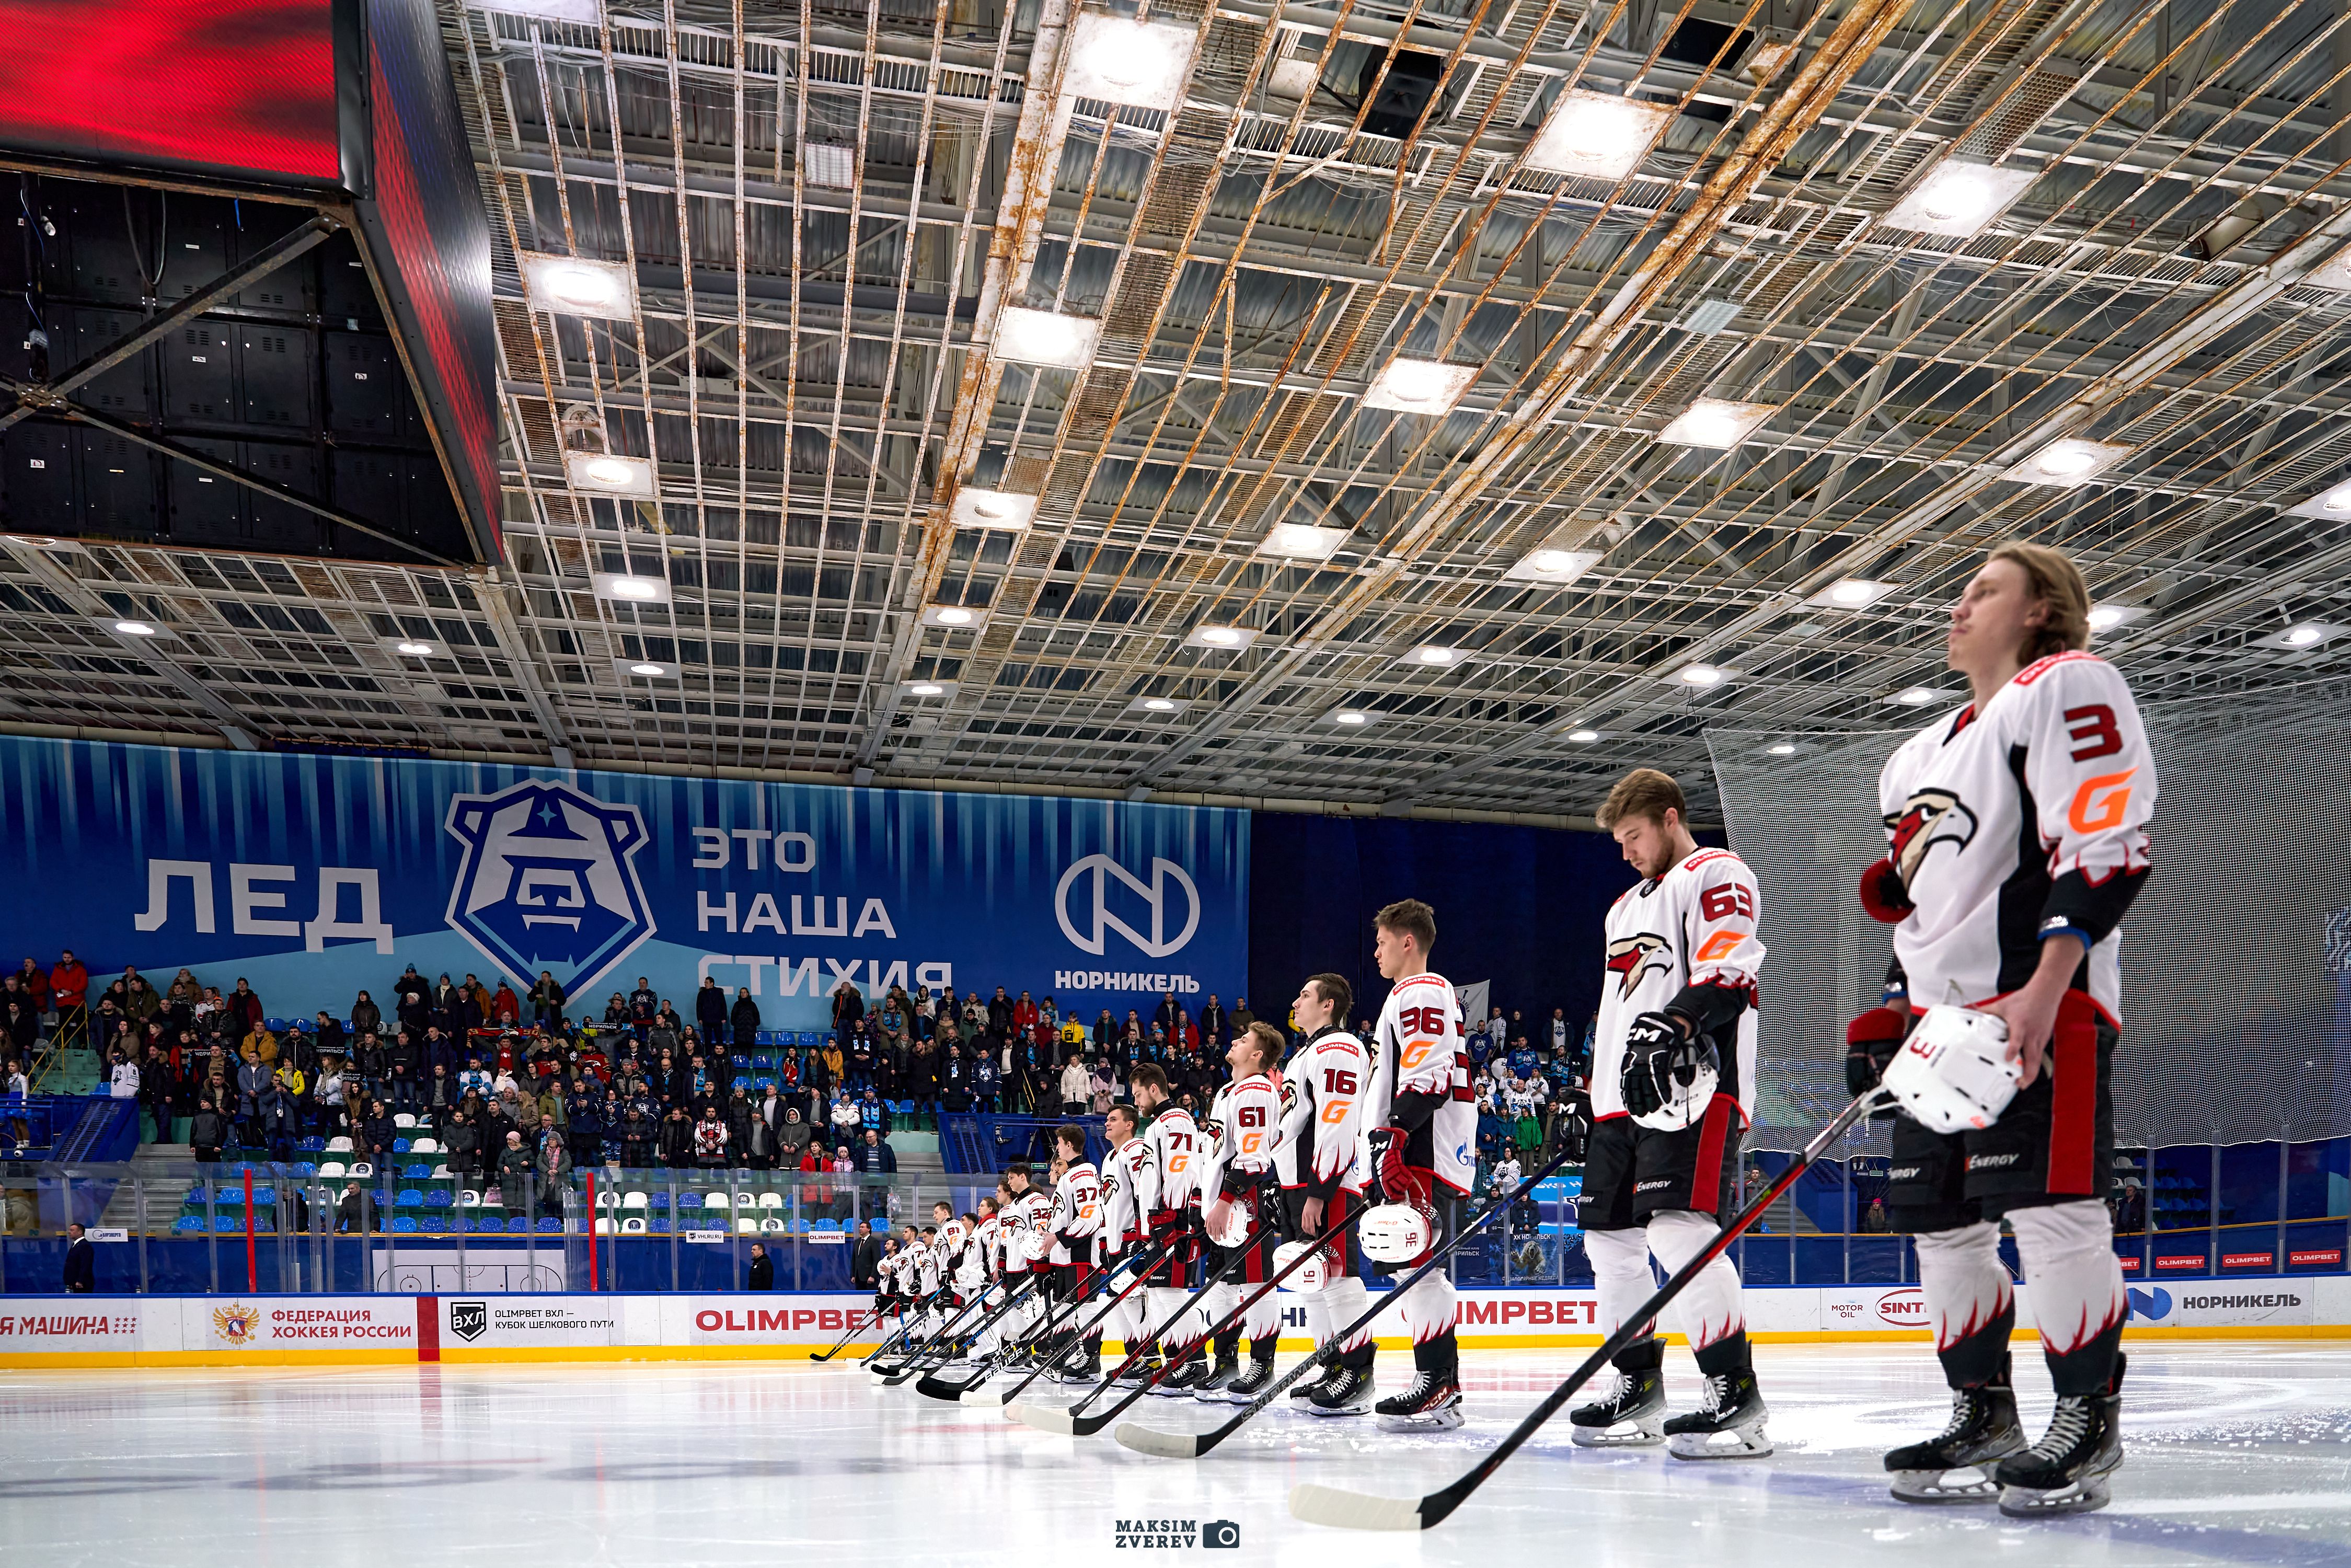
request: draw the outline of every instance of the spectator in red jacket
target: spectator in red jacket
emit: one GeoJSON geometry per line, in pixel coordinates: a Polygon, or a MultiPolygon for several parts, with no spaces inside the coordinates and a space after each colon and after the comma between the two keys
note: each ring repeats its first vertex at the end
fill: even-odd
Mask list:
{"type": "Polygon", "coordinates": [[[46,1014],[55,1006],[51,999],[52,988],[48,976],[41,969],[34,958],[26,956],[16,978],[19,987],[30,994],[38,1010],[46,1014]]]}
{"type": "Polygon", "coordinates": [[[1012,1019],[1015,1029],[1024,1036],[1029,1035],[1040,1017],[1040,1010],[1029,993],[1024,989],[1012,1008],[1012,1019]]]}
{"type": "Polygon", "coordinates": [[[242,1023],[240,1033],[249,1033],[260,1030],[264,1022],[265,1013],[260,998],[250,988],[246,979],[240,976],[236,980],[233,993],[225,999],[231,1016],[242,1023]]]}
{"type": "Polygon", "coordinates": [[[87,969],[68,948],[50,971],[48,978],[53,1003],[58,1013],[58,1038],[65,1041],[86,1041],[88,1030],[87,990],[90,979],[87,969]]]}

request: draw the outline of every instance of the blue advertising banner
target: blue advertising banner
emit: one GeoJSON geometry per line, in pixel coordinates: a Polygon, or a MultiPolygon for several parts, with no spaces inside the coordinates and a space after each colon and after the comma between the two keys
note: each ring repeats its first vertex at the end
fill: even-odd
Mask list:
{"type": "Polygon", "coordinates": [[[1169,989],[1195,1010],[1207,994],[1246,992],[1249,819],[1247,811],[1053,798],[846,789],[374,758],[181,749],[0,737],[0,954],[49,960],[68,946],[99,977],[134,965],[163,985],[183,965],[225,991],[243,976],[273,1015],[345,1014],[360,988],[381,1003],[407,964],[429,978],[506,976],[521,995],[543,970],[565,986],[571,1017],[600,1017],[608,996],[644,977],[690,1020],[701,977],[751,990],[767,1026],[806,1030],[830,1022],[830,994],[845,979],[875,997],[894,984],[1053,993],[1066,1010],[1143,1009],[1169,989]]]}

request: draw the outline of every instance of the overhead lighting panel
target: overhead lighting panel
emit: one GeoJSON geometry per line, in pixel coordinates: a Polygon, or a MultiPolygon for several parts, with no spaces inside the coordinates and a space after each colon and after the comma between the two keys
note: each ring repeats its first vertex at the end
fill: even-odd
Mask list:
{"type": "Polygon", "coordinates": [[[2351,480],[2345,480],[2313,497],[2287,509],[2288,515],[2342,520],[2351,518],[2351,480]]]}
{"type": "Polygon", "coordinates": [[[1888,211],[1882,221],[1885,225],[1922,234],[1960,238],[1972,236],[1986,228],[2040,176],[2036,167],[2004,167],[1947,160],[1934,169],[1888,211]]]}
{"type": "Polygon", "coordinates": [[[600,494],[651,498],[658,493],[653,464],[648,459],[605,453],[573,451],[566,454],[566,476],[573,488],[600,494]]]}
{"type": "Polygon", "coordinates": [[[1182,645],[1219,651],[1235,652],[1249,648],[1260,634],[1260,629],[1238,625],[1205,623],[1196,626],[1185,638],[1182,645]]]}
{"type": "Polygon", "coordinates": [[[1902,690],[1893,695],[1889,700],[1900,706],[1921,706],[1933,705],[1947,699],[1949,694],[1930,687],[1912,686],[1902,690]]]}
{"type": "Polygon", "coordinates": [[[678,679],[682,674],[680,666],[673,663],[649,660],[621,658],[613,661],[616,672],[627,682],[678,679]]]}
{"type": "Polygon", "coordinates": [[[847,144],[809,143],[801,147],[799,162],[804,181],[808,183],[832,189],[852,189],[856,183],[855,148],[847,144]]]}
{"type": "Polygon", "coordinates": [[[2146,617],[2150,612],[2147,607],[2110,604],[2095,604],[2087,614],[2087,623],[2093,632],[2111,631],[2146,617]]]}
{"type": "Polygon", "coordinates": [[[1330,722],[1343,728],[1361,728],[1376,722],[1376,716],[1370,711],[1352,708],[1343,708],[1334,711],[1327,716],[1330,722]]]}
{"type": "Polygon", "coordinates": [[[969,486],[957,490],[950,510],[954,527],[1009,530],[1024,530],[1032,525],[1040,497],[1037,496],[969,486]]]}
{"type": "Polygon", "coordinates": [[[1478,367],[1400,357],[1390,361],[1372,382],[1364,397],[1364,406],[1415,413],[1441,414],[1452,410],[1478,378],[1478,367]]]}
{"type": "Polygon", "coordinates": [[[908,697],[919,699],[935,699],[952,696],[958,685],[957,682],[923,679],[905,681],[901,688],[908,697]]]}
{"type": "Polygon", "coordinates": [[[1709,449],[1731,449],[1743,443],[1777,411],[1777,405],[1700,398],[1665,426],[1656,438],[1659,443],[1709,449]]]}
{"type": "Polygon", "coordinates": [[[597,597],[632,603],[667,603],[672,600],[671,583],[662,575],[598,572],[591,574],[592,591],[597,597]]]}
{"type": "Polygon", "coordinates": [[[1186,710],[1190,705],[1186,700],[1157,695],[1137,696],[1127,705],[1127,711],[1145,713],[1156,716],[1170,716],[1186,710]]]}
{"type": "Polygon", "coordinates": [[[1007,307],[1000,315],[993,347],[997,358],[1026,364],[1070,370],[1081,370],[1092,363],[1102,325],[1100,320],[1019,307],[1007,307]]]}
{"type": "Polygon", "coordinates": [[[1457,667],[1468,660],[1467,651],[1450,645],[1426,644],[1411,648],[1403,657],[1402,662],[1420,667],[1447,669],[1457,667]]]}
{"type": "Polygon", "coordinates": [[[1543,548],[1531,552],[1510,566],[1504,573],[1506,579],[1539,582],[1558,586],[1574,581],[1602,559],[1604,552],[1597,550],[1543,548]]]}
{"type": "Polygon", "coordinates": [[[2022,483],[2053,487],[2074,487],[2086,482],[2135,450],[2129,445],[2063,437],[2048,444],[2001,476],[2022,483]]]}
{"type": "Polygon", "coordinates": [[[1349,535],[1347,529],[1285,522],[1274,528],[1258,548],[1257,554],[1295,559],[1326,560],[1336,553],[1349,535]]]}
{"type": "Polygon", "coordinates": [[[1069,64],[1062,81],[1063,98],[1086,98],[1146,109],[1172,110],[1178,107],[1198,34],[1194,29],[1090,11],[1081,14],[1071,29],[1069,64]]]}
{"type": "Polygon", "coordinates": [[[1602,733],[1590,728],[1579,727],[1567,732],[1565,737],[1570,742],[1581,745],[1594,744],[1603,738],[1602,733]]]}
{"type": "Polygon", "coordinates": [[[2324,645],[2342,634],[2344,628],[2325,622],[2304,622],[2291,626],[2283,631],[2257,640],[2256,645],[2298,653],[2309,651],[2324,645]]]}
{"type": "Polygon", "coordinates": [[[521,255],[520,263],[528,301],[532,308],[562,315],[611,319],[631,319],[635,314],[638,299],[633,272],[626,264],[526,252],[521,255]]]}
{"type": "Polygon", "coordinates": [[[1685,666],[1676,673],[1674,677],[1678,683],[1696,688],[1706,689],[1719,686],[1728,679],[1731,672],[1718,666],[1701,663],[1685,666]]]}
{"type": "Polygon", "coordinates": [[[1612,182],[1619,181],[1636,168],[1677,110],[1671,106],[1582,89],[1563,91],[1527,152],[1524,162],[1527,168],[1612,182]]]}
{"type": "Polygon", "coordinates": [[[1865,608],[1881,599],[1892,591],[1892,584],[1873,580],[1846,578],[1839,580],[1813,595],[1808,602],[1823,607],[1852,610],[1865,608]]]}
{"type": "Polygon", "coordinates": [[[923,609],[920,619],[923,625],[948,631],[977,631],[986,625],[989,612],[983,607],[949,604],[931,604],[923,609]]]}

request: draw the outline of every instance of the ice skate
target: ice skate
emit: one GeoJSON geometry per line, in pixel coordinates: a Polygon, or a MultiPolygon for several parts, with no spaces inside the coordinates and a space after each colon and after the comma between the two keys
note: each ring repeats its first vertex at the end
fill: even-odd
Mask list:
{"type": "Polygon", "coordinates": [[[1383,1430],[1427,1432],[1449,1429],[1462,1425],[1461,1398],[1456,1366],[1421,1368],[1412,1386],[1403,1393],[1379,1401],[1374,1408],[1383,1430]]]}
{"type": "Polygon", "coordinates": [[[2039,1442],[2000,1461],[1993,1472],[2002,1514],[2025,1518],[2087,1511],[2102,1507],[2111,1499],[2107,1478],[2123,1461],[2118,1419],[2124,1358],[2118,1355],[2113,1379],[2103,1395],[2060,1396],[2048,1431],[2039,1442]]]}
{"type": "Polygon", "coordinates": [[[1314,1386],[1307,1404],[1308,1412],[1318,1416],[1351,1416],[1370,1413],[1373,1407],[1373,1388],[1369,1375],[1352,1368],[1342,1365],[1334,1368],[1332,1375],[1314,1386]]]}
{"type": "Polygon", "coordinates": [[[1663,1343],[1654,1339],[1626,1351],[1614,1369],[1613,1387],[1600,1398],[1571,1411],[1571,1440],[1577,1446],[1595,1448],[1650,1447],[1662,1441],[1667,1406],[1661,1374],[1663,1343]]]}
{"type": "Polygon", "coordinates": [[[1954,1390],[1951,1421],[1938,1436],[1890,1451],[1885,1458],[1892,1495],[1902,1501],[1932,1504],[1996,1501],[2000,1490],[1991,1474],[1995,1462],[2027,1447],[2004,1366],[1999,1381],[1980,1387],[1954,1390]]]}
{"type": "Polygon", "coordinates": [[[1699,1410],[1669,1418],[1664,1425],[1669,1453],[1685,1459],[1719,1459],[1761,1458],[1774,1451],[1763,1427],[1769,1414],[1750,1367],[1708,1375],[1699,1410]]]}

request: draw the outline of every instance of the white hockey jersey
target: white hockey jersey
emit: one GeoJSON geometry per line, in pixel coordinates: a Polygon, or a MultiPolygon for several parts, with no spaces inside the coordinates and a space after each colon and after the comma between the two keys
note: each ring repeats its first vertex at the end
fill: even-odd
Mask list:
{"type": "Polygon", "coordinates": [[[959,1291],[967,1297],[986,1284],[989,1277],[991,1260],[989,1250],[994,1242],[993,1218],[979,1219],[963,1241],[956,1255],[956,1278],[959,1291]]]}
{"type": "MultiPolygon", "coordinates": [[[[1257,1177],[1273,1166],[1281,1128],[1280,1092],[1274,1081],[1265,1074],[1254,1074],[1219,1088],[1212,1103],[1208,1122],[1203,1131],[1210,1148],[1200,1178],[1200,1199],[1204,1207],[1228,1195],[1228,1173],[1246,1177],[1257,1177]]],[[[1253,1184],[1238,1179],[1230,1184],[1235,1188],[1253,1184]]]]}
{"type": "Polygon", "coordinates": [[[1184,1213],[1196,1198],[1201,1166],[1207,1155],[1206,1138],[1189,1113],[1173,1103],[1163,1104],[1150,1120],[1141,1135],[1151,1145],[1151,1167],[1156,1174],[1149,1197],[1148,1213],[1154,1217],[1184,1213]]]}
{"type": "Polygon", "coordinates": [[[1368,1178],[1362,1155],[1363,1111],[1372,1075],[1371,1053],[1362,1040],[1345,1029],[1331,1028],[1314,1037],[1292,1054],[1282,1073],[1282,1137],[1276,1150],[1276,1165],[1284,1188],[1302,1187],[1326,1199],[1339,1188],[1360,1194],[1368,1178]]]}
{"type": "Polygon", "coordinates": [[[1153,1155],[1150,1141],[1138,1134],[1110,1151],[1102,1166],[1102,1205],[1100,1231],[1109,1251],[1121,1252],[1144,1236],[1146,1186],[1156,1187],[1147,1177],[1153,1155]]]}
{"type": "Polygon", "coordinates": [[[907,1293],[918,1299],[925,1299],[940,1288],[939,1259],[934,1247],[918,1240],[913,1244],[905,1254],[901,1274],[907,1293]]]}
{"type": "Polygon", "coordinates": [[[1026,1272],[1031,1265],[1045,1261],[1053,1245],[1051,1224],[1055,1199],[1033,1186],[1013,1201],[1011,1212],[1014,1221],[1007,1232],[1007,1273],[1026,1272]]]}
{"type": "Polygon", "coordinates": [[[977,1258],[978,1269],[984,1277],[1001,1272],[1003,1265],[1002,1253],[1003,1222],[998,1215],[990,1214],[982,1217],[976,1227],[971,1244],[967,1249],[967,1259],[977,1258]]]}
{"type": "Polygon", "coordinates": [[[1101,1218],[1101,1182],[1092,1163],[1081,1161],[1068,1167],[1056,1186],[1049,1222],[1052,1239],[1050,1260],[1060,1265],[1092,1256],[1092,1239],[1099,1228],[1101,1218]]]}
{"type": "Polygon", "coordinates": [[[1719,1094],[1734,1100],[1744,1122],[1754,1114],[1757,1036],[1756,983],[1765,949],[1756,934],[1760,895],[1754,877],[1742,860],[1726,849],[1701,848],[1655,879],[1639,883],[1618,898],[1605,918],[1606,966],[1594,1035],[1591,1090],[1594,1120],[1625,1115],[1621,1082],[1626,1031],[1638,1015],[1664,1009],[1686,986],[1719,985],[1746,992],[1749,1000],[1735,1022],[1736,1049],[1723,1050],[1719,1094]]]}
{"type": "MultiPolygon", "coordinates": [[[[1420,974],[1397,981],[1383,1005],[1375,1030],[1376,1052],[1372,1084],[1363,1110],[1364,1130],[1390,1124],[1395,1095],[1411,1091],[1445,1096],[1425,1132],[1435,1178],[1455,1196],[1468,1197],[1474,1184],[1477,1113],[1468,1055],[1461,1031],[1459,998],[1449,982],[1436,974],[1420,974]]],[[[1363,1155],[1365,1170],[1369,1169],[1368,1150],[1363,1155]]]]}
{"type": "Polygon", "coordinates": [[[2048,657],[2026,668],[1985,704],[1940,717],[1897,749],[1882,769],[1878,793],[1893,861],[1914,908],[1893,932],[1897,973],[1891,981],[1917,1007],[1980,1003],[2020,988],[2037,967],[2043,937],[2064,931],[2085,943],[2090,998],[2119,1027],[2119,924],[2149,863],[2146,825],[2158,798],[2154,764],[2135,701],[2114,666],[2085,652],[2048,657]]]}

